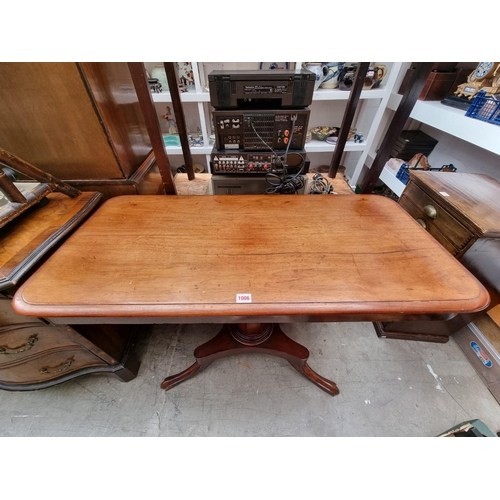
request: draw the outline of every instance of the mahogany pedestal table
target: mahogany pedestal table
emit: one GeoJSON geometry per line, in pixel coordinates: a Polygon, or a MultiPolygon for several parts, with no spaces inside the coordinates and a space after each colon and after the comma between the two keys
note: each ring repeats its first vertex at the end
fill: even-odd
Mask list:
{"type": "Polygon", "coordinates": [[[377,195],[336,196],[272,195],[243,195],[237,196],[123,196],[108,200],[62,245],[16,293],[12,306],[19,314],[49,318],[54,324],[159,323],[224,323],[218,336],[195,349],[195,363],[184,371],[165,379],[161,387],[167,390],[193,376],[217,358],[247,352],[265,353],[282,357],[307,378],[331,395],[339,394],[336,384],[313,371],[308,364],[309,350],[285,335],[279,327],[279,323],[321,321],[391,321],[405,319],[446,319],[460,313],[482,310],[489,304],[489,295],[481,284],[394,201],[377,195]]]}

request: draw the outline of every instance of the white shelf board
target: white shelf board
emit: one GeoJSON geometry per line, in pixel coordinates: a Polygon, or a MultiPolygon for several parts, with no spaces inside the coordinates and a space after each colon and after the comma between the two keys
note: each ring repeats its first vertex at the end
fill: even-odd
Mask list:
{"type": "MultiPolygon", "coordinates": [[[[314,92],[313,97],[313,101],[326,100],[348,100],[350,95],[350,91],[346,91],[337,89],[322,89],[320,88],[314,92]]],[[[360,99],[382,99],[384,96],[386,91],[383,87],[378,89],[363,90],[360,95],[360,99]]]]}
{"type": "MultiPolygon", "coordinates": [[[[305,144],[305,149],[307,153],[320,152],[327,152],[331,153],[335,151],[335,146],[322,141],[313,141],[305,144]]],[[[199,154],[211,154],[213,147],[211,146],[207,147],[203,146],[201,147],[191,147],[190,150],[192,155],[199,154]]],[[[357,143],[347,142],[344,151],[361,151],[365,148],[365,143],[357,143]]],[[[168,146],[166,149],[168,155],[182,155],[182,148],[179,146],[168,146]]],[[[231,150],[227,150],[227,152],[231,152],[231,150]]],[[[285,152],[280,150],[279,152],[285,152]]]]}
{"type": "MultiPolygon", "coordinates": [[[[313,95],[313,100],[348,100],[350,92],[337,89],[317,89],[313,95]]],[[[209,92],[182,92],[180,94],[182,102],[210,102],[210,96],[209,92]]],[[[379,89],[366,90],[361,92],[360,99],[382,99],[385,93],[385,89],[381,88],[379,89]]],[[[171,102],[170,92],[162,92],[160,93],[151,93],[154,102],[171,102]]]]}
{"type": "Polygon", "coordinates": [[[392,93],[389,98],[387,105],[388,108],[394,111],[397,110],[398,107],[401,101],[403,96],[399,94],[393,93],[392,93]]]}
{"type": "MultiPolygon", "coordinates": [[[[315,152],[334,152],[335,148],[335,145],[330,145],[324,141],[312,140],[305,144],[305,150],[310,153],[315,152]]],[[[343,151],[363,151],[366,145],[365,143],[356,143],[348,141],[343,151]]],[[[213,147],[211,146],[203,146],[199,147],[190,147],[191,154],[211,154],[213,147]]],[[[165,148],[169,155],[182,155],[182,148],[179,146],[169,146],[165,148]]],[[[230,152],[232,150],[226,150],[230,152]]]]}
{"type": "Polygon", "coordinates": [[[482,148],[496,154],[500,154],[500,126],[465,116],[465,111],[441,104],[439,101],[417,101],[410,115],[411,118],[482,148]]]}
{"type": "MultiPolygon", "coordinates": [[[[305,144],[305,148],[306,152],[333,152],[335,149],[335,145],[328,144],[326,141],[313,140],[305,144]]],[[[366,146],[366,143],[355,143],[351,141],[347,141],[345,145],[344,151],[363,151],[366,146]]]]}
{"type": "MultiPolygon", "coordinates": [[[[208,92],[203,92],[199,93],[195,92],[184,92],[180,93],[181,102],[210,102],[210,96],[208,92]]],[[[172,102],[170,92],[162,92],[160,93],[151,93],[154,102],[172,102]]]]}
{"type": "MultiPolygon", "coordinates": [[[[191,155],[210,154],[212,151],[213,147],[211,146],[207,147],[203,146],[199,147],[190,147],[190,149],[191,155]]],[[[181,155],[183,154],[182,147],[178,146],[168,146],[165,148],[168,155],[181,155]]]]}
{"type": "Polygon", "coordinates": [[[401,195],[406,187],[406,185],[401,182],[394,174],[391,170],[384,166],[381,174],[378,178],[385,184],[398,196],[402,196],[401,195]]]}

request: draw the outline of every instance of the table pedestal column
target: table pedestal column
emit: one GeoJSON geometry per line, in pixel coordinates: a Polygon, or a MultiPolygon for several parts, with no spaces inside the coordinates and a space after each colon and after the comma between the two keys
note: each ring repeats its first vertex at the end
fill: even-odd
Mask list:
{"type": "Polygon", "coordinates": [[[335,383],[323,377],[310,368],[307,362],[309,355],[308,349],[289,338],[281,329],[278,324],[252,323],[230,324],[224,325],[221,331],[212,339],[196,348],[194,352],[195,363],[185,370],[177,374],[166,378],[161,385],[162,389],[168,390],[193,376],[217,359],[232,355],[250,353],[259,353],[277,356],[287,360],[294,368],[315,384],[332,396],[339,394],[339,389],[335,383]]]}

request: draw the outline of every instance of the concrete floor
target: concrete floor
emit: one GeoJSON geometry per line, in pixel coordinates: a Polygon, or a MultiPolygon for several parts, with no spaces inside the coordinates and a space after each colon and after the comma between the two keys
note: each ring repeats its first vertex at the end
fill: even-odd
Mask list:
{"type": "Polygon", "coordinates": [[[21,436],[273,436],[435,436],[463,421],[480,418],[494,433],[500,430],[500,407],[452,338],[446,345],[377,338],[371,323],[318,323],[314,324],[283,324],[282,330],[295,340],[307,346],[311,353],[309,363],[312,368],[339,384],[340,395],[331,397],[311,383],[280,358],[255,354],[221,359],[193,378],[167,392],[158,387],[164,377],[186,369],[194,360],[192,354],[195,347],[215,335],[220,327],[216,325],[162,325],[143,327],[134,350],[142,362],[138,377],[125,384],[109,375],[90,375],[44,390],[28,392],[0,391],[0,436],[21,436]]]}

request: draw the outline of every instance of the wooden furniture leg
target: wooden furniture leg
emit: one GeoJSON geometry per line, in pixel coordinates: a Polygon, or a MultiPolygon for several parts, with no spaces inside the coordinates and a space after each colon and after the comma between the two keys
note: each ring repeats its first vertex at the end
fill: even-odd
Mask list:
{"type": "Polygon", "coordinates": [[[220,332],[212,339],[196,348],[194,352],[195,363],[185,370],[175,375],[166,378],[161,385],[162,389],[168,390],[193,376],[217,359],[242,353],[259,353],[277,356],[287,360],[293,367],[312,382],[332,396],[339,395],[339,389],[335,383],[323,377],[310,368],[307,362],[309,355],[308,349],[294,341],[285,334],[277,324],[247,323],[249,324],[224,325],[220,332]]]}

